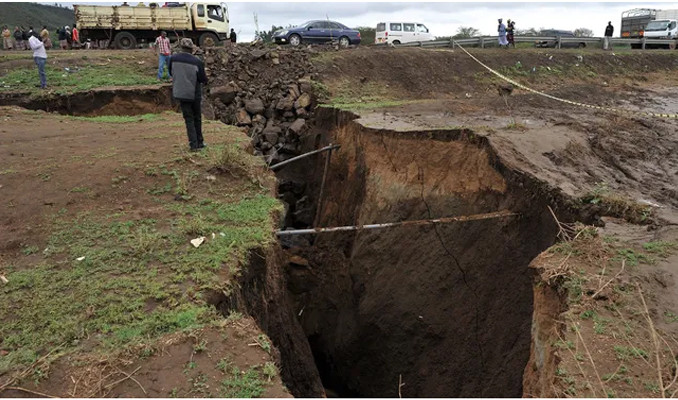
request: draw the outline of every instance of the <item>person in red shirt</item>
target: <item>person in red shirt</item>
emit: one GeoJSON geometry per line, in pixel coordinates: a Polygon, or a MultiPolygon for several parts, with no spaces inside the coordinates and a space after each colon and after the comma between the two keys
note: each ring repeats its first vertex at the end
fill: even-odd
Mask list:
{"type": "MultiPolygon", "coordinates": [[[[160,36],[156,39],[155,44],[156,49],[157,47],[159,58],[159,62],[157,78],[158,80],[162,80],[164,76],[164,70],[166,65],[168,65],[171,54],[170,42],[165,31],[162,31],[160,36]]],[[[171,77],[171,75],[168,70],[168,77],[171,77]]]]}
{"type": "Polygon", "coordinates": [[[79,40],[79,32],[77,28],[76,24],[74,24],[71,35],[72,39],[72,43],[73,47],[78,48],[79,48],[81,44],[79,40]]]}

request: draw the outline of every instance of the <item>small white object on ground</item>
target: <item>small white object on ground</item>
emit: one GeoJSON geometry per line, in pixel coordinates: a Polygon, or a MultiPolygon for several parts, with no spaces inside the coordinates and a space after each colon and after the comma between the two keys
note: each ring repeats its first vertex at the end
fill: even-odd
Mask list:
{"type": "Polygon", "coordinates": [[[197,238],[193,239],[189,242],[196,248],[197,248],[204,242],[206,238],[204,237],[199,237],[197,238]]]}
{"type": "Polygon", "coordinates": [[[0,275],[0,282],[1,280],[4,284],[8,284],[9,281],[8,280],[4,275],[0,275]]]}
{"type": "Polygon", "coordinates": [[[83,261],[85,258],[85,256],[80,257],[76,258],[77,261],[83,261]]]}

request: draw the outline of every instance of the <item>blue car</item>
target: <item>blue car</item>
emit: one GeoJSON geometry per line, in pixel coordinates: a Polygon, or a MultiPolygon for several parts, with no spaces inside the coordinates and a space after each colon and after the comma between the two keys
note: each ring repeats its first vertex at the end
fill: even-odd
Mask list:
{"type": "Polygon", "coordinates": [[[359,44],[361,40],[359,31],[351,29],[344,25],[337,22],[325,20],[317,20],[313,21],[309,21],[299,26],[287,29],[276,31],[273,37],[277,44],[285,44],[289,43],[293,46],[297,46],[303,43],[321,43],[333,41],[337,41],[341,47],[346,47],[351,44],[355,45],[359,44]]]}

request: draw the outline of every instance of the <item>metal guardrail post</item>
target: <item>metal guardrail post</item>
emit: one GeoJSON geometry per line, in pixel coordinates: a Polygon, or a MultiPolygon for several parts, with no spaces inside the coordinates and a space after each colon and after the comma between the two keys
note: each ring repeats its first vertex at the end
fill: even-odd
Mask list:
{"type": "Polygon", "coordinates": [[[455,43],[453,39],[450,39],[449,48],[450,46],[453,50],[455,47],[455,43]]]}
{"type": "Polygon", "coordinates": [[[646,48],[646,37],[643,37],[642,40],[642,49],[645,50],[646,48]]]}
{"type": "Polygon", "coordinates": [[[559,36],[557,38],[557,48],[560,49],[561,49],[562,42],[562,38],[563,37],[559,36]]]}
{"type": "Polygon", "coordinates": [[[481,37],[480,40],[480,47],[483,48],[484,48],[484,37],[481,37]]]}

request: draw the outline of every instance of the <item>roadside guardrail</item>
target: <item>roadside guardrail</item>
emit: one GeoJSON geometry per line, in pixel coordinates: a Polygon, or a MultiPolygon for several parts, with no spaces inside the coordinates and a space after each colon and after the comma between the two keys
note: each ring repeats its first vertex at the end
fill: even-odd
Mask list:
{"type": "MultiPolygon", "coordinates": [[[[453,48],[458,44],[462,46],[478,46],[482,48],[491,43],[495,46],[499,38],[496,36],[481,36],[472,38],[451,40],[443,40],[421,41],[405,43],[389,46],[399,47],[411,47],[440,48],[449,47],[453,48]]],[[[555,48],[561,48],[563,43],[584,43],[588,48],[588,44],[597,45],[602,48],[604,38],[600,37],[566,37],[516,36],[513,40],[517,43],[532,43],[540,41],[548,41],[555,42],[555,48]]],[[[641,49],[646,49],[647,45],[665,45],[671,49],[675,49],[678,42],[678,40],[664,39],[632,38],[610,38],[610,45],[620,44],[639,45],[641,49]]],[[[374,46],[388,46],[385,42],[374,46]]]]}

